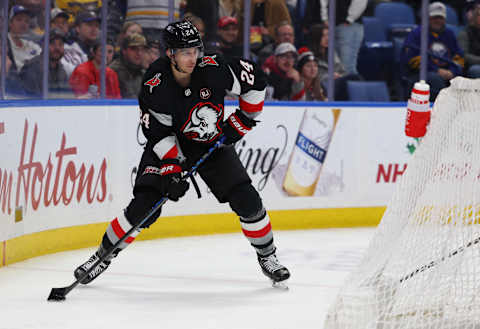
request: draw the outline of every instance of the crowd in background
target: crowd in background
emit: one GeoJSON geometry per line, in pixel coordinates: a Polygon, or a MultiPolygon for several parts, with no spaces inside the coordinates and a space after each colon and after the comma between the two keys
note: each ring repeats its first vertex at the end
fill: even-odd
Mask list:
{"type": "MultiPolygon", "coordinates": [[[[419,79],[420,57],[420,21],[421,1],[336,0],[335,27],[328,23],[328,0],[251,0],[250,49],[249,57],[262,67],[268,78],[267,100],[305,100],[325,101],[328,78],[328,47],[329,29],[335,28],[334,79],[335,92],[334,101],[353,100],[347,87],[351,81],[382,81],[387,87],[386,100],[405,100],[413,83],[419,79]],[[392,25],[382,25],[380,8],[388,3],[399,3],[413,12],[413,19],[402,22],[400,14],[392,16],[392,25]]],[[[165,54],[161,38],[161,31],[168,23],[168,0],[102,0],[60,0],[52,0],[49,22],[45,22],[45,0],[15,0],[8,3],[8,28],[6,66],[6,89],[8,98],[39,98],[42,94],[44,28],[47,23],[50,28],[48,47],[48,84],[49,98],[98,98],[100,94],[100,72],[102,57],[100,38],[101,6],[108,5],[105,84],[107,98],[136,98],[144,72],[152,62],[165,54]]],[[[475,78],[480,77],[480,0],[445,0],[430,3],[427,80],[431,86],[433,101],[441,88],[447,87],[452,78],[459,75],[475,78]]],[[[174,20],[188,19],[196,26],[203,38],[206,53],[220,53],[225,57],[243,56],[244,7],[243,0],[175,0],[174,20]]]]}

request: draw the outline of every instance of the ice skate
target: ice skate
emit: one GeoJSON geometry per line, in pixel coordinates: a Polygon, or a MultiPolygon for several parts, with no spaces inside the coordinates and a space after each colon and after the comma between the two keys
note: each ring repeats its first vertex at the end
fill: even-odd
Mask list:
{"type": "MultiPolygon", "coordinates": [[[[94,265],[99,259],[101,257],[100,254],[104,248],[99,247],[101,248],[93,254],[87,261],[75,269],[74,274],[75,278],[78,279],[94,265]]],[[[98,264],[95,269],[90,272],[87,277],[80,282],[80,283],[84,284],[88,284],[96,278],[107,269],[111,262],[111,256],[110,260],[106,260],[98,264]]]]}
{"type": "Polygon", "coordinates": [[[258,255],[258,260],[261,268],[264,275],[268,277],[272,282],[273,287],[284,289],[288,289],[288,286],[286,284],[286,280],[290,277],[290,273],[286,267],[280,264],[275,254],[264,257],[258,255]]]}

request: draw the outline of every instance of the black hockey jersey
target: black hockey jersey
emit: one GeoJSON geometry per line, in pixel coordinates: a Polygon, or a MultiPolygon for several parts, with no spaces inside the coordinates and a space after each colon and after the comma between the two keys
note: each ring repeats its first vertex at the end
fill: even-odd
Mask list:
{"type": "Polygon", "coordinates": [[[152,147],[160,159],[182,157],[181,151],[190,160],[194,160],[206,151],[221,135],[224,117],[224,98],[227,92],[239,96],[239,107],[250,119],[255,117],[262,111],[265,94],[266,80],[264,73],[251,61],[240,59],[226,61],[219,55],[209,55],[198,59],[196,67],[192,73],[189,86],[183,88],[175,81],[168,58],[160,58],[151,65],[145,74],[141,90],[139,94],[140,118],[143,132],[148,141],[147,147],[152,147]]]}

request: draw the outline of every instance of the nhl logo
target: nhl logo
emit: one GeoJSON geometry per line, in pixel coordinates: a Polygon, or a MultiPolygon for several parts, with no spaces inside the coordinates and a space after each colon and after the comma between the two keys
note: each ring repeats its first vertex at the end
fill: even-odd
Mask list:
{"type": "Polygon", "coordinates": [[[200,97],[205,100],[209,98],[210,98],[211,94],[211,91],[207,88],[202,88],[200,91],[200,97]]]}
{"type": "Polygon", "coordinates": [[[192,92],[191,92],[190,88],[186,88],[188,89],[185,89],[184,93],[186,97],[190,96],[192,92]]]}

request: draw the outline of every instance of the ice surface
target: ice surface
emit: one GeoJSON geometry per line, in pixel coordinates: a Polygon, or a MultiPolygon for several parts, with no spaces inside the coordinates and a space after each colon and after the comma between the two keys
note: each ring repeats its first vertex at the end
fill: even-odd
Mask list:
{"type": "Polygon", "coordinates": [[[358,263],[373,233],[373,229],[327,229],[329,230],[275,231],[275,237],[280,261],[290,269],[292,276],[288,283],[289,291],[272,288],[270,282],[261,273],[254,252],[242,234],[217,235],[135,242],[114,260],[108,271],[88,286],[79,286],[69,293],[65,302],[46,302],[47,297],[52,287],[63,287],[73,283],[73,269],[89,258],[94,248],[71,251],[36,258],[0,268],[0,329],[121,329],[125,328],[222,329],[293,329],[322,328],[326,313],[345,277],[358,263]]]}

